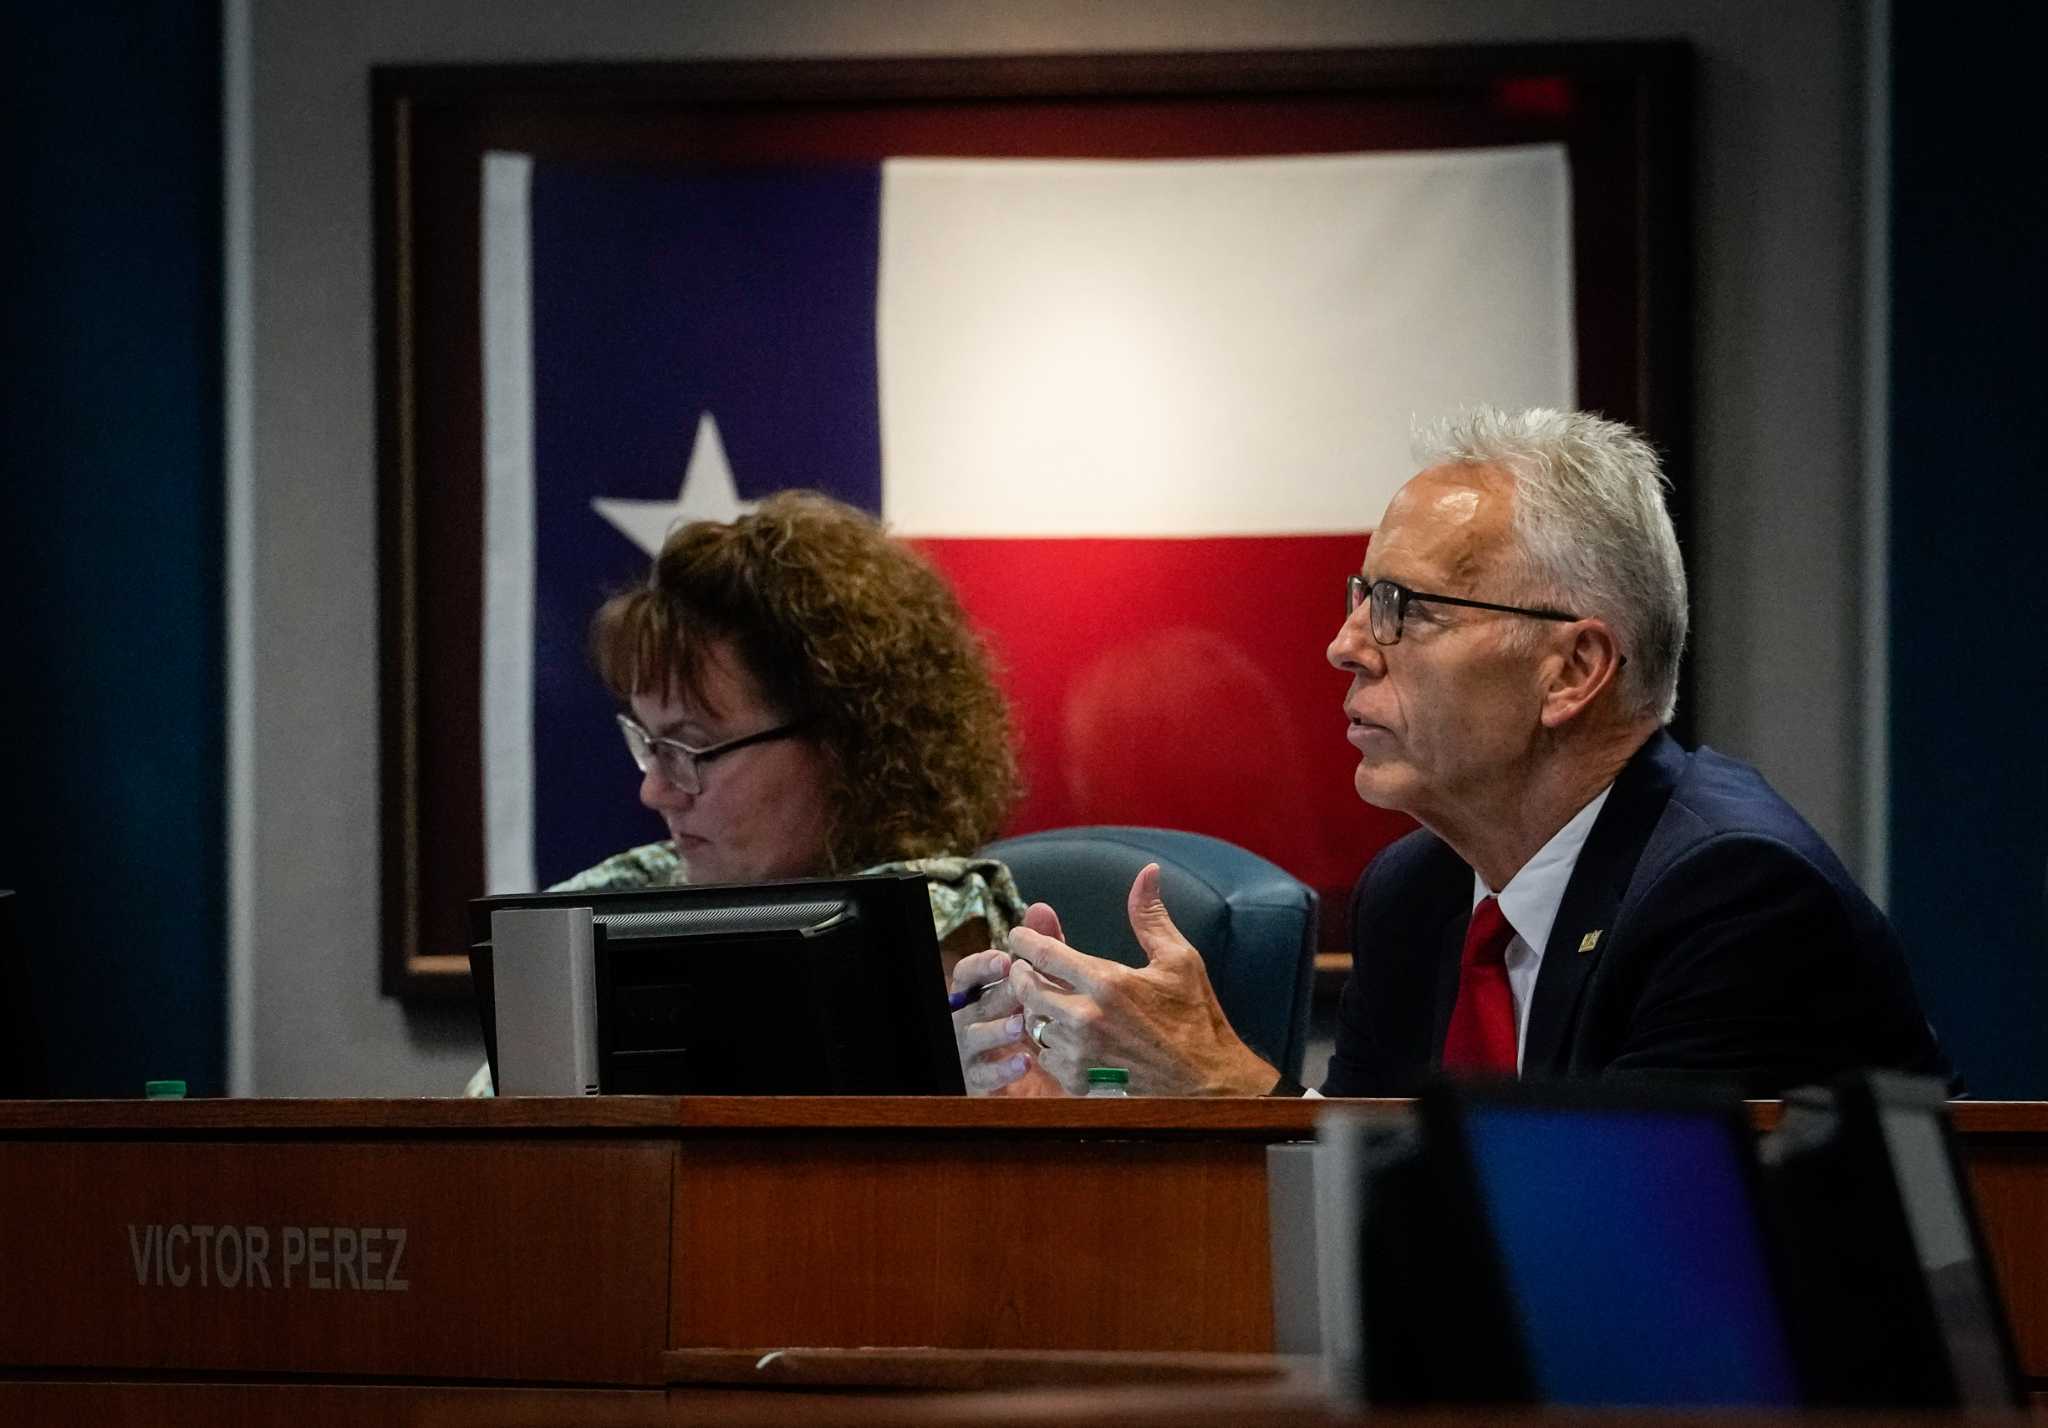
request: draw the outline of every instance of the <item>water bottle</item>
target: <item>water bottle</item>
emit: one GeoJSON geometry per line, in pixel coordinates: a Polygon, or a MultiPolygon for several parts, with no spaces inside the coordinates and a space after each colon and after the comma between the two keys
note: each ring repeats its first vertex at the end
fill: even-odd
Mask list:
{"type": "Polygon", "coordinates": [[[1087,1071],[1088,1088],[1086,1097],[1127,1098],[1130,1094],[1128,1087],[1128,1072],[1125,1068],[1095,1067],[1087,1071]]]}

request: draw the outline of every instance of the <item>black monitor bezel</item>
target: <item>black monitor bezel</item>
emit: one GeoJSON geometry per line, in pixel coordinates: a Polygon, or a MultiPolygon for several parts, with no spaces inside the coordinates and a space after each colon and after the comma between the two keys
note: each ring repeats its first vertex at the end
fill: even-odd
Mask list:
{"type": "Polygon", "coordinates": [[[0,1099],[41,1099],[50,1095],[50,1068],[36,1008],[28,952],[21,925],[22,896],[14,890],[0,889],[0,1099]]]}
{"type": "MultiPolygon", "coordinates": [[[[883,1088],[860,1085],[821,1085],[798,1092],[766,1089],[743,1094],[902,1095],[964,1095],[936,932],[932,924],[927,878],[919,872],[894,872],[830,878],[499,895],[472,899],[468,909],[472,974],[493,1078],[496,1074],[494,977],[490,941],[491,914],[502,909],[592,908],[597,924],[601,1080],[609,1085],[605,996],[611,990],[603,925],[607,914],[774,904],[778,902],[837,899],[857,902],[882,927],[874,952],[873,1000],[867,1008],[842,1008],[876,1030],[892,1026],[911,1041],[906,1055],[917,1067],[910,1080],[883,1088]]],[[[805,1035],[806,1017],[823,1013],[786,1000],[787,989],[764,968],[759,1004],[785,1006],[791,1035],[805,1035]]],[[[682,1090],[660,1094],[697,1094],[682,1090]]]]}
{"type": "MultiPolygon", "coordinates": [[[[2006,1301],[1976,1207],[1971,1177],[1948,1110],[1947,1087],[1938,1079],[1870,1069],[1837,1079],[1828,1089],[1839,1123],[1838,1135],[1862,1140],[1867,1154],[1881,1160],[1887,1172],[1883,1190],[1890,1212],[1918,1271],[1918,1251],[1912,1240],[1911,1220],[1897,1161],[1883,1132],[1882,1117],[1886,1109],[1899,1108],[1927,1114],[1932,1119],[1954,1185],[1974,1263],[1995,1322],[1993,1329],[2008,1406],[2023,1409],[2029,1402],[2006,1301]]],[[[1921,1289],[1928,1297],[1923,1309],[1948,1354],[1948,1337],[1922,1272],[1921,1289]]],[[[1960,1407],[1961,1385],[1955,1382],[1953,1359],[1944,1359],[1951,1389],[1960,1407]]]]}

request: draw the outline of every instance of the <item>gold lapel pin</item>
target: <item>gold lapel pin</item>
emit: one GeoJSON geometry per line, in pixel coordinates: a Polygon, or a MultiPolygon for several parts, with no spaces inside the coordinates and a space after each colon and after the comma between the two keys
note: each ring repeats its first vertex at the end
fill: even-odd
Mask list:
{"type": "Polygon", "coordinates": [[[1580,943],[1578,949],[1579,954],[1584,955],[1595,950],[1602,934],[1602,930],[1597,929],[1585,934],[1580,943]]]}

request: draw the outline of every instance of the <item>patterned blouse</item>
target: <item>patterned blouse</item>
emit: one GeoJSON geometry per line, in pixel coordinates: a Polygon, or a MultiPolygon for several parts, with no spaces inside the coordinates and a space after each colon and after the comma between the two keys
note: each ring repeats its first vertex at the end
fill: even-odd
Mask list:
{"type": "MultiPolygon", "coordinates": [[[[862,871],[873,874],[912,872],[926,875],[936,938],[940,943],[977,920],[985,923],[990,945],[998,945],[1021,920],[1025,906],[1009,868],[996,859],[944,856],[882,864],[862,871]]],[[[671,842],[661,841],[625,850],[548,888],[549,892],[608,891],[687,884],[687,869],[671,842]]],[[[488,1062],[471,1077],[464,1094],[473,1097],[494,1096],[488,1062]]]]}

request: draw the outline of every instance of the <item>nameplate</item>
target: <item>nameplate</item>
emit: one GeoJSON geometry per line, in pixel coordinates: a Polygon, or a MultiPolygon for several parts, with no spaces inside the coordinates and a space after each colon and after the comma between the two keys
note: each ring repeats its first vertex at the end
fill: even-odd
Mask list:
{"type": "Polygon", "coordinates": [[[657,1384],[668,1337],[669,1229],[675,1147],[658,1141],[426,1139],[407,1140],[0,1141],[0,1258],[8,1308],[0,1317],[0,1362],[18,1368],[214,1371],[657,1384]]]}
{"type": "Polygon", "coordinates": [[[406,1227],[176,1224],[127,1225],[128,1241],[138,1284],[172,1288],[283,1289],[406,1292],[411,1286],[401,1271],[411,1233],[406,1227]]]}

